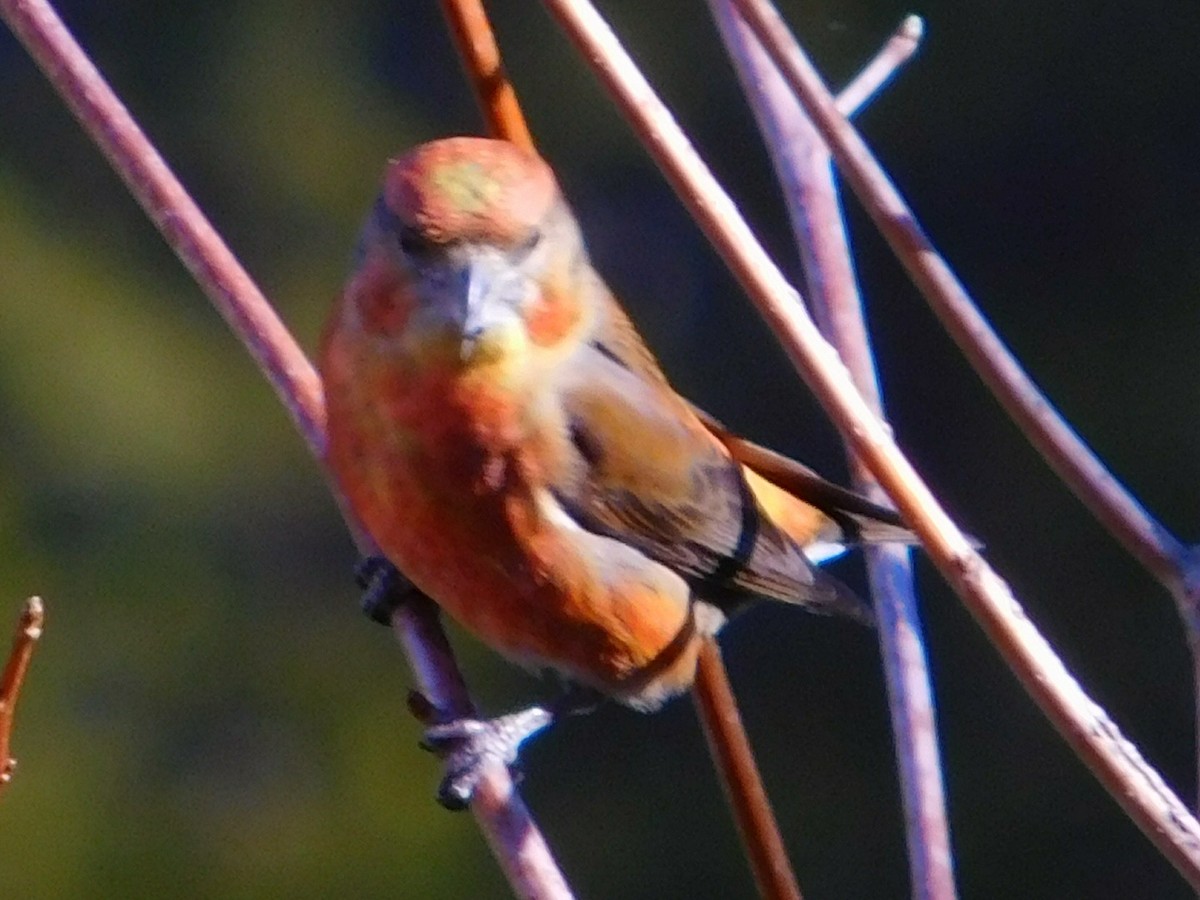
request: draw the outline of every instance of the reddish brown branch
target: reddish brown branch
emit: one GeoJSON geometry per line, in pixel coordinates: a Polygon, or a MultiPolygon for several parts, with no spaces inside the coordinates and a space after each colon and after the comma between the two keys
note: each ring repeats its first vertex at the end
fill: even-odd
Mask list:
{"type": "MultiPolygon", "coordinates": [[[[1196,889],[1200,887],[1200,825],[1100,707],[1090,699],[1025,614],[1006,583],[980,558],[894,443],[888,427],[872,411],[855,388],[835,350],[823,340],[798,295],[757,241],[730,198],[721,188],[605,22],[586,0],[543,0],[641,136],[689,210],[762,313],[795,366],[838,427],[917,533],[931,559],[981,624],[992,643],[1053,724],[1135,822],[1196,889]]],[[[832,98],[821,101],[832,110],[832,98]]]]}
{"type": "Polygon", "coordinates": [[[442,7],[475,94],[488,125],[491,134],[528,149],[534,149],[534,143],[516,96],[515,91],[503,67],[500,52],[481,0],[442,0],[442,7]]]}
{"type": "MultiPolygon", "coordinates": [[[[0,0],[0,13],[166,239],[257,362],[290,412],[315,458],[323,459],[325,445],[323,396],[318,375],[278,316],[179,182],[45,0],[0,0]]],[[[545,842],[514,789],[506,768],[493,766],[485,774],[476,793],[472,810],[518,897],[559,898],[571,896],[545,842]]],[[[463,706],[466,690],[435,616],[416,605],[393,618],[423,692],[440,708],[456,716],[469,713],[463,706]]],[[[363,554],[374,550],[339,495],[343,515],[363,554]]]]}
{"type": "Polygon", "coordinates": [[[723,775],[723,783],[751,862],[760,895],[769,898],[800,900],[801,894],[752,753],[716,642],[708,639],[703,646],[698,663],[697,682],[693,697],[716,766],[723,775]]]}
{"type": "Polygon", "coordinates": [[[17,761],[11,756],[11,738],[16,707],[35,645],[42,635],[44,623],[44,611],[41,599],[35,596],[28,599],[20,616],[9,656],[0,679],[0,793],[11,782],[17,761]]]}

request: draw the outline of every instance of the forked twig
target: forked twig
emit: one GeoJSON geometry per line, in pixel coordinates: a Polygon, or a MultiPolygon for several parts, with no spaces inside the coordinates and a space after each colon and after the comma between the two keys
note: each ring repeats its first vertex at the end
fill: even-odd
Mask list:
{"type": "MultiPolygon", "coordinates": [[[[780,900],[800,900],[800,891],[734,698],[718,645],[709,638],[700,652],[692,695],[702,724],[711,756],[729,800],[761,895],[780,900]]],[[[491,134],[532,150],[533,141],[513,89],[504,72],[500,53],[480,0],[443,0],[443,9],[491,134]]]]}
{"type": "MultiPolygon", "coordinates": [[[[74,39],[46,0],[0,0],[0,13],[171,246],[244,344],[291,414],[313,455],[319,460],[324,456],[324,404],[319,378],[293,337],[74,39]]],[[[502,764],[487,768],[475,793],[472,811],[517,896],[532,898],[563,898],[571,895],[545,841],[513,787],[509,774],[502,764]]],[[[393,618],[393,626],[406,649],[421,688],[438,707],[455,715],[469,715],[463,703],[467,693],[437,620],[424,604],[410,604],[393,618]]],[[[363,554],[373,549],[335,490],[348,525],[363,554]]]]}
{"type": "MultiPolygon", "coordinates": [[[[877,415],[882,416],[882,402],[862,310],[862,306],[828,150],[763,48],[728,0],[709,0],[711,8],[768,147],[787,207],[803,264],[809,303],[825,337],[837,348],[859,390],[877,415]]],[[[913,898],[920,900],[951,900],[956,894],[933,697],[908,549],[899,547],[867,547],[865,556],[876,615],[904,807],[913,898]]],[[[837,96],[838,109],[851,116],[916,52],[922,30],[921,19],[910,15],[863,71],[837,96]]],[[[847,445],[856,486],[865,493],[878,495],[878,485],[847,445]]]]}
{"type": "MultiPolygon", "coordinates": [[[[1200,735],[1200,546],[1187,546],[1167,530],[1119,482],[1045,397],[993,329],[948,264],[937,252],[906,203],[856,131],[835,108],[814,67],[768,0],[736,0],[738,7],[773,58],[831,150],[848,181],[911,278],[973,367],[1024,435],[1097,520],[1171,594],[1188,635],[1192,656],[1196,733],[1200,735]]],[[[1200,741],[1195,762],[1200,773],[1200,741]]]]}
{"type": "Polygon", "coordinates": [[[9,656],[0,678],[0,794],[11,781],[17,762],[11,755],[11,742],[15,711],[35,645],[42,635],[44,624],[44,610],[41,598],[34,596],[27,599],[18,622],[9,656]]]}
{"type": "Polygon", "coordinates": [[[665,174],[774,331],[791,360],[838,427],[920,537],[929,556],[980,623],[998,651],[1062,735],[1138,825],[1194,887],[1200,888],[1200,825],[1100,707],[1090,699],[1027,617],[1007,586],[973,549],[893,442],[887,426],[877,418],[855,388],[834,349],[823,340],[795,291],[759,244],[729,197],[725,194],[599,14],[585,0],[543,0],[644,139],[665,174]]]}
{"type": "Polygon", "coordinates": [[[840,169],[896,255],[966,357],[1028,439],[1093,514],[1142,566],[1171,592],[1190,631],[1200,631],[1196,590],[1189,591],[1189,574],[1195,579],[1195,554],[1154,519],[1113,476],[1046,399],[988,323],[961,282],[933,246],[909,207],[861,138],[843,116],[816,71],[779,16],[766,0],[734,0],[741,14],[765,46],[830,149],[840,169]]]}

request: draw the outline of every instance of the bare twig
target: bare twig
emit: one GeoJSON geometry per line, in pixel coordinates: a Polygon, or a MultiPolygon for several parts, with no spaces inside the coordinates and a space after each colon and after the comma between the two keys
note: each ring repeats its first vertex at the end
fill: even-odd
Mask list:
{"type": "Polygon", "coordinates": [[[886,85],[899,70],[918,51],[924,32],[924,22],[920,16],[912,15],[906,17],[880,50],[837,95],[836,104],[839,112],[850,118],[868,103],[875,94],[886,85]]]}
{"type": "MultiPolygon", "coordinates": [[[[882,415],[882,402],[828,150],[762,47],[727,0],[710,0],[710,5],[767,144],[781,184],[803,263],[809,303],[825,337],[836,346],[856,385],[877,415],[882,415]]],[[[867,547],[866,562],[875,605],[905,811],[912,895],[923,900],[948,900],[956,895],[931,686],[908,551],[898,547],[867,547]]],[[[908,17],[871,63],[838,95],[838,109],[852,114],[914,54],[922,31],[920,18],[908,17]]],[[[864,493],[879,494],[878,485],[847,445],[855,482],[864,493]]]]}
{"type": "MultiPolygon", "coordinates": [[[[761,894],[770,898],[800,898],[800,892],[732,693],[718,646],[710,638],[700,654],[692,696],[703,725],[711,755],[730,802],[761,894]]],[[[513,89],[505,74],[500,53],[480,0],[443,0],[443,10],[492,135],[533,150],[533,141],[513,89]]]]}
{"type": "MultiPolygon", "coordinates": [[[[0,13],[166,239],[257,362],[288,409],[315,458],[323,459],[325,445],[323,396],[318,375],[277,315],[246,273],[45,0],[0,0],[0,13]]],[[[514,790],[507,769],[499,764],[488,768],[476,792],[472,810],[516,893],[521,897],[558,898],[571,896],[546,843],[514,790]]],[[[455,715],[470,713],[462,706],[466,691],[435,617],[420,604],[393,618],[421,687],[435,705],[455,715]]],[[[339,495],[343,514],[363,553],[374,550],[339,495]]]]}
{"type": "Polygon", "coordinates": [[[801,894],[750,747],[716,642],[709,639],[702,647],[698,663],[697,685],[693,691],[693,699],[703,726],[713,760],[719,772],[746,848],[761,896],[773,900],[800,900],[801,894]]]}
{"type": "Polygon", "coordinates": [[[44,614],[43,603],[39,597],[34,596],[27,599],[19,620],[7,661],[0,679],[0,793],[11,782],[17,761],[11,755],[11,738],[16,707],[36,642],[41,638],[44,624],[44,614]]]}
{"type": "Polygon", "coordinates": [[[594,7],[582,0],[543,0],[641,134],[664,173],[767,320],[790,358],[833,420],[921,538],[930,558],[960,595],[1010,667],[1055,726],[1137,824],[1195,888],[1200,886],[1200,825],[1100,707],[1089,698],[1026,616],[1007,586],[977,554],[897,448],[886,425],[875,416],[855,388],[834,349],[822,339],[794,289],[754,239],[750,229],[594,7]]]}
{"type": "Polygon", "coordinates": [[[513,87],[505,71],[496,41],[481,0],[442,0],[443,11],[464,64],[467,76],[492,134],[528,149],[534,149],[534,143],[521,110],[513,87]]]}

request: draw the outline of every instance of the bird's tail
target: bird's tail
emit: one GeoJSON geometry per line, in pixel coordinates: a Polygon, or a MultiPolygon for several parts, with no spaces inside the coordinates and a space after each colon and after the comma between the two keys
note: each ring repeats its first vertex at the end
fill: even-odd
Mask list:
{"type": "Polygon", "coordinates": [[[915,544],[920,541],[895,510],[882,506],[855,492],[826,480],[809,468],[776,452],[731,433],[709,415],[697,410],[700,420],[725,446],[735,460],[741,464],[748,484],[765,512],[803,547],[818,541],[855,544],[892,543],[915,544]]]}

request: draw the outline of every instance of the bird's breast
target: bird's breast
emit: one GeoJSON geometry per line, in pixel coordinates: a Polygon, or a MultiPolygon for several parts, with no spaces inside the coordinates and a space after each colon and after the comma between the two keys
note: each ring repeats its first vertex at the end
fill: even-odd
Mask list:
{"type": "Polygon", "coordinates": [[[499,491],[515,473],[511,471],[522,454],[527,429],[521,398],[481,378],[467,378],[436,371],[424,376],[410,379],[393,378],[383,385],[384,412],[400,433],[407,435],[412,464],[424,470],[423,477],[429,485],[454,493],[465,491],[480,496],[499,491]]]}
{"type": "Polygon", "coordinates": [[[584,531],[559,508],[549,489],[572,459],[570,437],[551,395],[521,395],[502,384],[443,371],[417,370],[393,359],[351,358],[350,344],[339,347],[337,334],[326,345],[323,360],[329,418],[329,461],[351,505],[391,560],[455,619],[506,655],[526,663],[552,666],[637,706],[650,708],[688,685],[694,665],[696,641],[690,621],[688,588],[681,578],[619,542],[584,531]]]}
{"type": "MultiPolygon", "coordinates": [[[[485,372],[447,367],[414,367],[393,359],[385,365],[356,366],[356,377],[346,385],[350,400],[330,395],[331,441],[333,463],[350,474],[342,478],[358,496],[354,505],[369,510],[372,528],[390,531],[401,556],[424,555],[439,535],[468,534],[480,551],[513,577],[521,576],[526,537],[541,526],[535,496],[561,459],[565,438],[553,423],[554,415],[535,415],[531,398],[485,372]]],[[[465,546],[447,548],[447,552],[464,552],[465,546]]]]}

